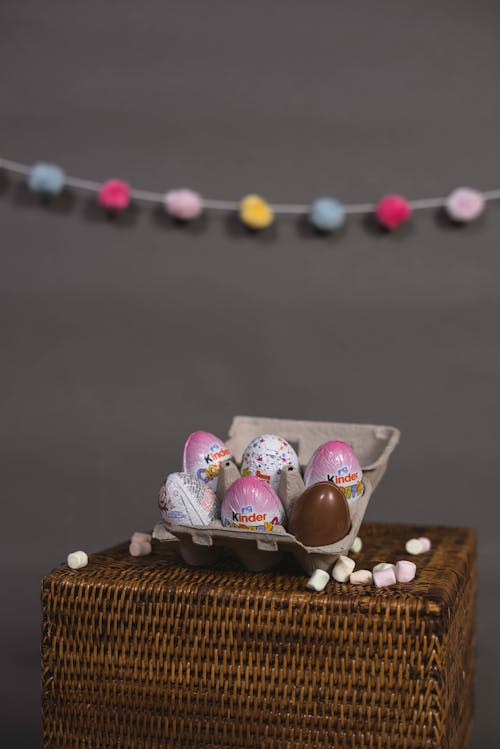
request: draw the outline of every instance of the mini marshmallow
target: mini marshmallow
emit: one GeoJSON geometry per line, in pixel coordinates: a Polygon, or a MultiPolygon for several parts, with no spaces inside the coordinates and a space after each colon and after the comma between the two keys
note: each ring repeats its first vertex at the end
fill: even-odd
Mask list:
{"type": "Polygon", "coordinates": [[[425,537],[421,537],[417,540],[419,540],[423,547],[423,552],[428,552],[431,548],[431,542],[429,538],[425,537]]]}
{"type": "Polygon", "coordinates": [[[418,555],[424,553],[424,546],[420,539],[413,538],[407,541],[405,548],[408,553],[414,555],[418,555]]]}
{"type": "Polygon", "coordinates": [[[346,556],[340,555],[333,569],[332,575],[337,582],[343,583],[348,581],[355,567],[355,561],[346,556]]]}
{"type": "Polygon", "coordinates": [[[79,569],[87,566],[88,562],[88,557],[85,552],[80,550],[70,553],[67,558],[67,562],[68,566],[72,569],[79,569]]]}
{"type": "Polygon", "coordinates": [[[354,572],[350,575],[350,583],[357,585],[368,585],[372,584],[373,580],[373,576],[371,570],[362,569],[354,572]]]}
{"type": "Polygon", "coordinates": [[[352,547],[351,545],[350,551],[354,553],[359,553],[362,549],[363,545],[362,540],[360,537],[356,537],[353,542],[352,547]]]}
{"type": "Polygon", "coordinates": [[[131,555],[135,557],[144,556],[150,554],[152,550],[151,543],[147,541],[142,541],[132,540],[129,547],[129,551],[131,555]]]}
{"type": "Polygon", "coordinates": [[[389,563],[380,563],[376,565],[375,565],[372,571],[374,573],[377,571],[382,571],[390,568],[394,568],[394,565],[389,563]]]}
{"type": "Polygon", "coordinates": [[[137,541],[142,542],[146,542],[150,543],[152,537],[150,533],[142,532],[137,532],[137,531],[133,533],[131,538],[131,542],[137,541]]]}
{"type": "Polygon", "coordinates": [[[416,572],[416,564],[413,562],[405,560],[399,560],[396,565],[396,572],[395,572],[397,581],[405,583],[413,580],[415,576],[416,572]]]}
{"type": "Polygon", "coordinates": [[[307,588],[316,592],[321,592],[325,587],[330,579],[330,575],[325,571],[320,569],[316,569],[311,576],[307,582],[306,585],[307,588]]]}
{"type": "Polygon", "coordinates": [[[393,565],[389,565],[384,569],[374,570],[373,575],[373,579],[376,587],[384,587],[392,585],[396,583],[395,569],[393,565]]]}

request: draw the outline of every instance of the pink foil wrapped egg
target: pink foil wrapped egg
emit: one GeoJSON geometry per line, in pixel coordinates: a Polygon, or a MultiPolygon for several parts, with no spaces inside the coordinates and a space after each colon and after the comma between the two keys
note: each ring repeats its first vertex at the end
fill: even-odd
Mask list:
{"type": "Polygon", "coordinates": [[[203,431],[195,431],[188,438],[185,444],[183,456],[183,471],[197,478],[210,486],[214,491],[216,490],[221,463],[232,458],[229,450],[221,439],[210,433],[203,431]]]}
{"type": "Polygon", "coordinates": [[[362,470],[355,452],[348,443],[338,440],[332,440],[320,446],[311,457],[305,469],[304,480],[306,488],[321,481],[329,481],[334,483],[344,494],[348,501],[357,498],[363,494],[364,488],[362,478],[362,470]]]}
{"type": "Polygon", "coordinates": [[[295,451],[285,439],[277,435],[265,434],[256,438],[248,445],[243,454],[241,472],[243,476],[254,476],[270,484],[277,491],[282,473],[290,467],[299,470],[299,462],[295,451]]]}
{"type": "Polygon", "coordinates": [[[213,490],[200,480],[186,473],[180,472],[170,474],[160,488],[159,501],[160,510],[164,524],[168,527],[178,525],[197,527],[207,526],[215,517],[217,505],[216,496],[213,490]]]}
{"type": "Polygon", "coordinates": [[[253,476],[245,476],[236,480],[229,488],[223,498],[221,509],[221,519],[223,527],[262,531],[271,531],[277,525],[283,525],[285,518],[284,508],[274,489],[267,483],[253,476]]]}

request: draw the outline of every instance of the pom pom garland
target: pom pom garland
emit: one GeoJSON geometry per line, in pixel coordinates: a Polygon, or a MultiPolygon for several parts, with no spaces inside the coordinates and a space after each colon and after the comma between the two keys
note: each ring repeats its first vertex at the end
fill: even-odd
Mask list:
{"type": "Polygon", "coordinates": [[[445,204],[445,208],[450,218],[455,221],[462,223],[470,222],[478,218],[484,212],[485,201],[483,195],[479,191],[465,187],[454,189],[448,197],[445,204]]]}
{"type": "Polygon", "coordinates": [[[341,226],[348,214],[360,215],[373,213],[381,225],[388,229],[394,229],[410,217],[413,210],[444,209],[453,221],[464,223],[477,219],[484,211],[487,201],[500,201],[500,188],[482,192],[468,187],[456,188],[448,197],[436,197],[408,200],[399,195],[386,195],[375,205],[371,203],[355,203],[343,205],[335,199],[324,197],[318,198],[311,204],[269,204],[258,195],[248,195],[240,201],[203,198],[192,190],[184,189],[171,190],[165,194],[141,189],[131,189],[124,181],[112,179],[103,184],[83,178],[66,176],[62,168],[55,164],[39,162],[31,166],[0,157],[0,169],[24,177],[30,190],[39,194],[57,196],[66,187],[95,194],[99,204],[108,212],[117,213],[126,209],[132,199],[146,203],[163,204],[170,216],[186,221],[196,218],[203,210],[224,211],[239,211],[240,220],[251,229],[263,229],[272,224],[277,214],[306,216],[317,229],[324,232],[333,231],[341,226]]]}
{"type": "Polygon", "coordinates": [[[239,211],[240,218],[243,223],[250,228],[256,230],[261,230],[266,228],[272,224],[274,220],[274,215],[268,203],[263,199],[257,195],[252,194],[245,197],[241,200],[239,211]]]}
{"type": "Polygon", "coordinates": [[[341,227],[345,221],[345,211],[341,203],[333,198],[323,197],[315,200],[312,204],[309,213],[309,219],[312,225],[319,230],[325,232],[330,232],[341,227]]]}
{"type": "Polygon", "coordinates": [[[379,223],[384,227],[390,230],[394,230],[401,224],[408,220],[411,214],[411,209],[409,203],[404,197],[397,195],[387,195],[380,200],[376,207],[376,216],[379,223]]]}
{"type": "Polygon", "coordinates": [[[164,199],[165,208],[168,214],[174,218],[186,221],[195,219],[203,212],[203,205],[201,196],[197,193],[189,189],[180,189],[172,190],[166,193],[164,199]]]}
{"type": "Polygon", "coordinates": [[[65,176],[64,172],[58,165],[41,162],[38,162],[32,166],[27,175],[27,183],[30,189],[34,192],[48,195],[57,196],[62,192],[65,182],[65,176]]]}
{"type": "Polygon", "coordinates": [[[110,179],[102,185],[98,193],[98,201],[99,205],[109,212],[114,213],[118,213],[124,211],[128,206],[130,202],[130,190],[129,186],[126,182],[116,179],[110,179]]]}

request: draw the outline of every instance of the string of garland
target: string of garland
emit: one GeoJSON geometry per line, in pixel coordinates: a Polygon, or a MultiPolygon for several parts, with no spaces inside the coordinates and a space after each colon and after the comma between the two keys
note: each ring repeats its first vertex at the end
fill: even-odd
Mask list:
{"type": "Polygon", "coordinates": [[[500,188],[484,192],[468,187],[460,187],[454,190],[446,197],[428,198],[413,200],[394,194],[384,196],[376,203],[343,204],[333,197],[319,197],[310,204],[271,204],[258,195],[250,194],[238,201],[208,199],[188,188],[175,189],[162,193],[132,188],[124,180],[110,179],[102,183],[66,175],[61,166],[40,161],[31,166],[6,159],[0,158],[0,169],[24,176],[30,190],[45,197],[56,197],[67,187],[95,193],[98,204],[109,214],[117,214],[126,210],[132,200],[163,205],[167,213],[175,219],[188,222],[197,218],[206,210],[237,211],[243,224],[254,230],[263,230],[274,222],[276,214],[305,215],[316,229],[323,232],[332,232],[341,228],[349,214],[373,214],[381,226],[391,231],[410,219],[414,210],[444,208],[451,220],[460,223],[468,223],[478,218],[484,211],[486,202],[500,199],[500,188]]]}

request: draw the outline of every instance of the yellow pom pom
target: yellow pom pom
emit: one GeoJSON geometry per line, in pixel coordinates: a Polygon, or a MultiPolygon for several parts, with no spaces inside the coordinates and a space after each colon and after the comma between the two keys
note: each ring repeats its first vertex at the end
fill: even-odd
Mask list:
{"type": "Polygon", "coordinates": [[[263,199],[257,195],[248,195],[241,200],[239,213],[241,221],[247,226],[253,229],[263,229],[271,225],[274,220],[274,215],[268,203],[263,199]]]}

